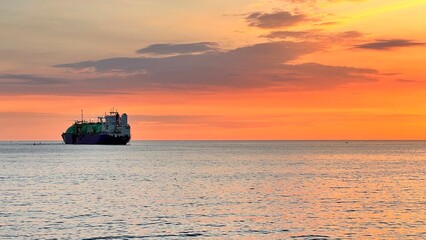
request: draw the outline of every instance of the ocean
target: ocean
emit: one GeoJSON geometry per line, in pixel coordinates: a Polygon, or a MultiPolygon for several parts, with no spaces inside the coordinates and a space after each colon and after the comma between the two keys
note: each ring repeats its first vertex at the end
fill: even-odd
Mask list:
{"type": "Polygon", "coordinates": [[[68,145],[57,142],[36,142],[0,142],[0,239],[295,239],[426,239],[426,141],[178,141],[132,141],[128,146],[68,145]]]}

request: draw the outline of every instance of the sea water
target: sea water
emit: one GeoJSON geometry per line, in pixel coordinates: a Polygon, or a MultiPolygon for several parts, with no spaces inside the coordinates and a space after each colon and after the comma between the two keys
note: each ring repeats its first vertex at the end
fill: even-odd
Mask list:
{"type": "Polygon", "coordinates": [[[12,142],[0,142],[0,238],[6,239],[229,239],[426,239],[426,142],[420,141],[182,141],[132,141],[128,146],[68,145],[57,142],[12,142]]]}

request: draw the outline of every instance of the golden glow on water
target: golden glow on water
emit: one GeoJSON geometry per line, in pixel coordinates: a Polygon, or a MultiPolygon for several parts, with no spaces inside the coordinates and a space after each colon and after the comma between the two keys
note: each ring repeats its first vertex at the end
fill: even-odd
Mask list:
{"type": "Polygon", "coordinates": [[[133,142],[128,146],[107,147],[103,146],[73,146],[57,144],[39,146],[4,143],[0,144],[0,194],[1,220],[0,237],[19,238],[25,235],[35,238],[52,238],[66,236],[70,238],[91,238],[111,236],[146,237],[185,239],[191,236],[219,239],[422,239],[426,222],[426,211],[424,207],[426,187],[426,143],[421,141],[415,142],[345,141],[269,141],[259,142],[217,141],[180,141],[161,142],[133,142]]]}

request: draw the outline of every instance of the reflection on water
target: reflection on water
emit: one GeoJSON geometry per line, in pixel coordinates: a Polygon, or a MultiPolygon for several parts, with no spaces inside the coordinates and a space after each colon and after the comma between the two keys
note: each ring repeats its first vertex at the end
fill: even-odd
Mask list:
{"type": "Polygon", "coordinates": [[[55,143],[36,145],[21,143],[0,143],[0,238],[130,239],[135,238],[187,239],[191,238],[238,239],[422,239],[426,234],[426,142],[401,142],[279,141],[230,141],[216,142],[204,141],[134,142],[127,146],[78,146],[55,143]]]}

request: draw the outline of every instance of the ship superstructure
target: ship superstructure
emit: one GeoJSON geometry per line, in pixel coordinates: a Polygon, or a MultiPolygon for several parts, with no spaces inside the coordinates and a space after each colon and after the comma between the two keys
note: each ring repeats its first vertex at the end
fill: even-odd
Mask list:
{"type": "Polygon", "coordinates": [[[75,121],[75,123],[66,130],[66,132],[62,133],[62,138],[66,144],[104,144],[121,145],[125,145],[129,142],[131,137],[130,132],[130,126],[128,123],[128,117],[126,113],[121,115],[116,111],[113,110],[106,114],[102,117],[98,117],[98,121],[95,122],[91,121],[87,121],[83,120],[83,113],[81,121],[75,121]]]}

